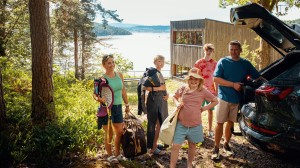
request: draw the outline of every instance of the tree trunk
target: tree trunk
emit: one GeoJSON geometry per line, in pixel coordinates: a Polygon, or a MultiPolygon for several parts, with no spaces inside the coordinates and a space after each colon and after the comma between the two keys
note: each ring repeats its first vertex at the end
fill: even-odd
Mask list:
{"type": "Polygon", "coordinates": [[[7,0],[2,0],[0,3],[0,56],[5,56],[5,26],[6,18],[5,14],[6,10],[7,0]]]}
{"type": "MultiPolygon", "coordinates": [[[[5,14],[7,1],[6,0],[2,0],[0,3],[0,57],[6,56],[6,51],[4,42],[5,36],[5,25],[6,19],[5,14]]],[[[0,65],[0,132],[3,128],[4,129],[6,121],[6,107],[4,99],[3,86],[3,84],[1,67],[0,65]]]]}
{"type": "Polygon", "coordinates": [[[75,78],[78,79],[79,79],[79,74],[78,59],[78,32],[77,28],[74,28],[74,54],[75,70],[75,78]]]}
{"type": "Polygon", "coordinates": [[[3,87],[2,82],[3,84],[2,77],[2,72],[0,67],[0,131],[4,129],[5,128],[6,120],[6,107],[4,99],[3,87]]]}
{"type": "Polygon", "coordinates": [[[81,68],[81,78],[82,80],[85,79],[85,59],[86,55],[85,50],[85,46],[86,42],[85,35],[86,34],[82,33],[82,57],[81,61],[82,59],[81,68]]]}
{"type": "Polygon", "coordinates": [[[50,32],[49,17],[49,5],[47,0],[29,0],[30,24],[31,41],[32,51],[32,112],[31,116],[34,124],[42,124],[48,121],[52,121],[55,117],[54,95],[53,88],[52,75],[52,71],[51,44],[50,32]]]}

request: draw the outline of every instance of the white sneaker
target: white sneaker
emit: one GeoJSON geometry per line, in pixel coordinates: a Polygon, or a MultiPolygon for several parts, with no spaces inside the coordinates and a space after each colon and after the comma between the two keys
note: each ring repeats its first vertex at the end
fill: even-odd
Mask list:
{"type": "Polygon", "coordinates": [[[126,158],[121,154],[120,154],[115,158],[119,161],[124,161],[128,159],[126,158]]]}
{"type": "Polygon", "coordinates": [[[112,155],[111,157],[110,155],[107,159],[107,161],[113,164],[115,164],[119,163],[119,162],[116,157],[112,155]]]}
{"type": "Polygon", "coordinates": [[[214,136],[214,132],[212,131],[208,131],[208,134],[207,135],[209,138],[213,138],[214,136]]]}

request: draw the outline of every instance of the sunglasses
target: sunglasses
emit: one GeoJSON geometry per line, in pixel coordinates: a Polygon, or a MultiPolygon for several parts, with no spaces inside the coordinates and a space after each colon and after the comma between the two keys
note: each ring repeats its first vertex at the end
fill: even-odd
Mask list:
{"type": "Polygon", "coordinates": [[[110,58],[114,58],[112,54],[108,54],[110,55],[104,55],[102,58],[102,63],[104,63],[110,58]]]}
{"type": "Polygon", "coordinates": [[[104,54],[103,59],[113,58],[113,55],[111,54],[109,55],[105,55],[104,54]]]}

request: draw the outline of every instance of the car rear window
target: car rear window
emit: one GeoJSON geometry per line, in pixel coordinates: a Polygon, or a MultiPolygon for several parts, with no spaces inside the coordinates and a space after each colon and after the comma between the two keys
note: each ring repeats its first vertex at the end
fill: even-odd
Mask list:
{"type": "Polygon", "coordinates": [[[300,83],[300,62],[296,64],[295,65],[288,69],[284,72],[270,81],[269,82],[270,84],[279,85],[299,85],[300,83]]]}
{"type": "Polygon", "coordinates": [[[268,39],[275,45],[281,49],[282,49],[286,52],[289,52],[295,49],[297,47],[291,43],[281,32],[281,31],[277,29],[271,24],[265,21],[262,21],[259,27],[264,33],[267,38],[268,39]]]}

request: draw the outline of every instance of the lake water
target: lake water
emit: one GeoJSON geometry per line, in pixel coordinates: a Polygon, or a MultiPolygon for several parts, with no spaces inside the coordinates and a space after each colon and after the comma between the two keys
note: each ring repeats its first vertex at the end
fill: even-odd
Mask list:
{"type": "MultiPolygon", "coordinates": [[[[138,71],[144,71],[146,67],[154,67],[153,60],[154,56],[159,54],[165,56],[166,62],[170,62],[170,33],[133,33],[133,35],[113,36],[105,41],[107,43],[113,46],[109,48],[105,47],[101,47],[102,53],[115,53],[119,54],[123,57],[132,61],[134,66],[133,71],[138,71]]],[[[162,71],[164,76],[167,77],[170,75],[170,65],[166,63],[162,71]]],[[[141,74],[136,74],[139,72],[135,72],[136,76],[141,74]]],[[[134,72],[129,72],[132,73],[134,72]]]]}

